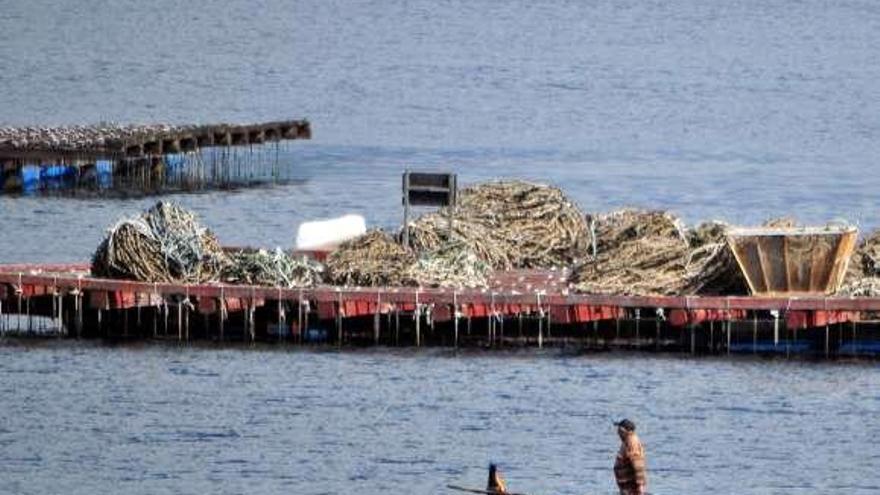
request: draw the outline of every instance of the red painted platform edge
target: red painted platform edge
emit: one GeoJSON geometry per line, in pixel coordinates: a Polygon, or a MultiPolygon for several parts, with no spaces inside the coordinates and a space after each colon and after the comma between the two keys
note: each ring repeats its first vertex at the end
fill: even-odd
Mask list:
{"type": "MultiPolygon", "coordinates": [[[[324,286],[288,289],[222,284],[184,284],[150,283],[94,278],[87,275],[88,264],[28,264],[0,265],[0,282],[17,287],[26,286],[52,287],[61,290],[89,290],[148,294],[187,295],[192,297],[291,300],[305,299],[322,302],[360,301],[401,304],[470,304],[486,306],[521,305],[538,308],[548,308],[552,306],[608,306],[626,308],[656,308],[694,310],[727,310],[836,311],[880,311],[880,298],[806,297],[704,296],[633,296],[578,294],[567,294],[564,287],[554,286],[535,288],[530,284],[517,290],[509,287],[497,289],[466,289],[462,290],[406,287],[342,287],[324,286]]],[[[31,293],[47,293],[44,288],[31,293]]]]}

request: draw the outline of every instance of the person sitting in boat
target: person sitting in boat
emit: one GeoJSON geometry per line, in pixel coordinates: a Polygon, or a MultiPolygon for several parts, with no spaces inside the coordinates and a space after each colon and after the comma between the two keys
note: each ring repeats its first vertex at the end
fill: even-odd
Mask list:
{"type": "Polygon", "coordinates": [[[495,464],[490,464],[486,491],[497,494],[506,494],[507,492],[506,485],[500,473],[495,464]]]}
{"type": "Polygon", "coordinates": [[[645,455],[643,447],[635,432],[636,428],[635,424],[628,418],[614,423],[621,441],[621,446],[615,460],[614,469],[615,476],[621,495],[645,495],[647,491],[647,472],[645,455]]]}

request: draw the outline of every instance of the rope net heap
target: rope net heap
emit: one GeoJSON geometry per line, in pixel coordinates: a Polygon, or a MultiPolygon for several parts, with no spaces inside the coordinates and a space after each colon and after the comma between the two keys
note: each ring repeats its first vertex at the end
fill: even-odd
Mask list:
{"type": "Polygon", "coordinates": [[[312,287],[321,283],[324,269],[322,265],[305,257],[292,257],[279,248],[272,251],[261,249],[257,251],[238,251],[229,255],[230,262],[222,272],[221,278],[225,283],[268,286],[288,288],[299,287],[312,287]]]}
{"type": "Polygon", "coordinates": [[[558,188],[520,181],[500,181],[475,185],[462,190],[459,195],[458,206],[453,209],[453,231],[449,233],[449,208],[427,214],[410,223],[410,245],[418,253],[436,251],[449,241],[453,246],[468,247],[494,269],[529,268],[549,268],[566,266],[586,257],[590,243],[590,235],[584,214],[558,188]]]}
{"type": "Polygon", "coordinates": [[[843,285],[838,291],[837,295],[856,297],[880,297],[880,230],[875,230],[860,243],[851,256],[843,285]]]}
{"type": "Polygon", "coordinates": [[[199,127],[192,125],[187,126],[167,124],[155,124],[123,125],[111,123],[104,123],[93,125],[81,125],[50,127],[0,127],[0,149],[10,149],[20,151],[88,151],[103,150],[115,142],[123,142],[145,138],[150,136],[167,135],[188,131],[199,127]]]}
{"type": "Polygon", "coordinates": [[[703,224],[690,233],[680,219],[667,212],[624,209],[590,218],[592,229],[595,233],[595,255],[573,269],[571,280],[575,291],[587,293],[633,295],[659,295],[745,293],[745,282],[726,242],[727,225],[720,222],[711,222],[703,224]]]}
{"type": "Polygon", "coordinates": [[[141,215],[121,220],[112,227],[94,255],[91,270],[93,275],[102,277],[164,283],[176,282],[195,283],[215,281],[229,262],[214,234],[199,224],[194,214],[173,203],[161,201],[141,215]]]}

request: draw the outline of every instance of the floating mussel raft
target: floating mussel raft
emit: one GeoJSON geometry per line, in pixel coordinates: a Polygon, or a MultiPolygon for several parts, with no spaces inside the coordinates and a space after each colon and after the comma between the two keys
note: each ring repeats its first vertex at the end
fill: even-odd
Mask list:
{"type": "Polygon", "coordinates": [[[139,216],[123,219],[111,226],[89,265],[0,266],[0,332],[43,328],[71,336],[306,342],[330,342],[338,344],[522,346],[573,345],[584,348],[630,348],[714,353],[735,352],[782,354],[808,353],[842,357],[880,353],[880,329],[869,319],[880,310],[880,234],[874,233],[853,247],[854,229],[832,226],[816,230],[797,228],[789,221],[774,221],[774,231],[789,240],[756,237],[717,221],[690,228],[669,212],[630,209],[586,215],[557,188],[518,181],[477,184],[461,191],[455,210],[429,213],[410,221],[408,236],[376,229],[342,244],[320,260],[277,249],[224,249],[217,238],[191,213],[175,204],[162,202],[139,216]],[[786,278],[794,285],[805,272],[814,283],[794,294],[775,288],[759,295],[756,280],[774,273],[774,259],[784,260],[786,278]],[[803,256],[812,250],[813,239],[823,239],[823,256],[803,256]],[[756,263],[742,263],[744,255],[756,263]]]}

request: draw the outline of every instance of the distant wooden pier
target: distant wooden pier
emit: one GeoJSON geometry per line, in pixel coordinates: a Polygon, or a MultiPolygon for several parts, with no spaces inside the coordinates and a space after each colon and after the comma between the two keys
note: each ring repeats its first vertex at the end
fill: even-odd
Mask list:
{"type": "Polygon", "coordinates": [[[250,176],[255,175],[254,170],[269,168],[264,164],[251,163],[245,155],[254,146],[291,140],[312,139],[311,124],[305,120],[288,120],[255,124],[173,125],[130,125],[0,128],[0,192],[36,191],[91,186],[97,189],[113,189],[113,180],[96,181],[95,177],[102,173],[125,180],[118,181],[123,188],[157,192],[165,184],[185,189],[197,185],[234,182],[232,169],[250,176]],[[206,164],[200,157],[204,149],[245,149],[243,154],[221,153],[221,162],[206,164]],[[190,170],[182,173],[173,166],[184,162],[190,170]],[[173,168],[175,177],[166,177],[166,172],[173,168]]]}

